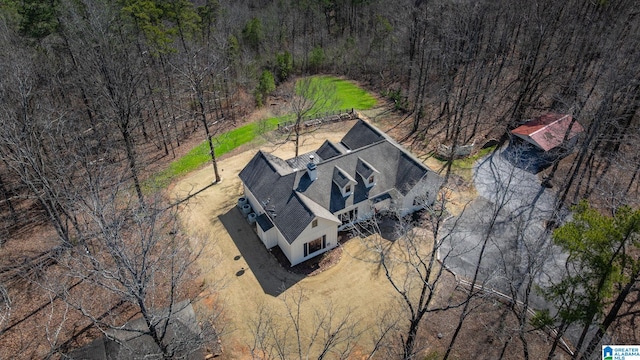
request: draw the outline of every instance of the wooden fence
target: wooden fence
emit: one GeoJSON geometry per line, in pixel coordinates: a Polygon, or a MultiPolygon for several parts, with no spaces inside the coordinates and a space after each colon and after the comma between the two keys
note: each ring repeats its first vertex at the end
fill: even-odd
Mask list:
{"type": "MultiPolygon", "coordinates": [[[[452,270],[443,263],[440,257],[439,247],[436,254],[438,261],[447,271],[453,275],[458,285],[470,292],[475,291],[485,293],[506,304],[521,307],[521,308],[525,306],[522,302],[492,288],[486,287],[480,284],[473,284],[473,288],[471,282],[459,276],[452,270]]],[[[573,357],[574,352],[564,338],[560,337],[559,343],[561,348],[562,348],[573,357]]],[[[547,325],[545,329],[548,335],[553,338],[557,337],[558,333],[556,329],[547,325]]],[[[535,316],[535,312],[531,307],[527,307],[527,314],[531,317],[535,316]]]]}
{"type": "MultiPolygon", "coordinates": [[[[318,116],[318,114],[311,116],[306,116],[302,118],[300,122],[301,126],[308,127],[319,126],[323,124],[352,120],[358,118],[357,114],[353,108],[347,109],[336,110],[332,112],[327,112],[322,116],[318,116]]],[[[291,130],[292,126],[296,124],[295,119],[290,121],[282,122],[278,123],[278,130],[282,132],[288,132],[291,130]]]]}

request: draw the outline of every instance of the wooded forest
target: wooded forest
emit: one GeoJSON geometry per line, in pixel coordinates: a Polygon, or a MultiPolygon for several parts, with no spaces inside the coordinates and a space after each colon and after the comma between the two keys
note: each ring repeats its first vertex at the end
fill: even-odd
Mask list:
{"type": "MultiPolygon", "coordinates": [[[[591,280],[567,278],[545,294],[566,312],[559,314],[538,314],[534,323],[525,319],[511,337],[525,339],[525,326],[556,324],[555,348],[563,331],[572,323],[595,325],[597,334],[585,331],[572,358],[599,356],[599,342],[612,327],[624,326],[638,339],[636,319],[640,298],[640,74],[640,2],[633,0],[544,0],[522,1],[496,0],[99,0],[5,0],[0,3],[0,261],[0,358],[60,358],[137,314],[142,317],[165,358],[177,357],[216,338],[215,331],[179,344],[166,342],[169,316],[161,316],[152,310],[169,307],[178,312],[182,300],[197,295],[193,265],[201,250],[185,240],[192,236],[179,226],[178,208],[149,178],[196,143],[209,140],[215,171],[212,181],[220,181],[211,137],[246,123],[249,112],[268,106],[282,84],[305,76],[327,74],[357,81],[385,102],[399,140],[417,152],[430,153],[440,144],[454,146],[508,141],[508,132],[526,120],[550,112],[570,114],[586,128],[573,153],[541,174],[555,190],[557,211],[576,206],[575,228],[553,236],[569,250],[580,231],[610,220],[611,242],[592,246],[615,247],[614,251],[585,256],[580,264],[600,255],[609,260],[595,265],[591,280]],[[30,321],[20,307],[31,300],[36,331],[21,326],[30,321]],[[569,284],[584,284],[577,297],[567,300],[569,284]]],[[[409,322],[417,327],[398,339],[396,358],[413,359],[418,351],[412,343],[423,315],[446,310],[427,304],[409,322]]],[[[524,341],[517,358],[553,358],[554,350],[532,354],[524,341]]],[[[366,358],[385,358],[377,344],[366,358]]],[[[458,303],[464,317],[474,309],[458,303]]],[[[441,219],[433,227],[437,239],[441,219]]],[[[461,344],[453,338],[449,350],[461,344]]],[[[422,277],[429,283],[432,270],[422,277]]]]}

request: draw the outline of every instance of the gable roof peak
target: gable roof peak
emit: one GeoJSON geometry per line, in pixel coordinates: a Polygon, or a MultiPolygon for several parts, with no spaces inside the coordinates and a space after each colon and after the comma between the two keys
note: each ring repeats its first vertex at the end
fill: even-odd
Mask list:
{"type": "Polygon", "coordinates": [[[527,121],[511,131],[512,134],[540,148],[546,152],[561,145],[565,138],[569,140],[581,133],[585,131],[582,125],[578,122],[569,114],[548,113],[527,121]]]}
{"type": "Polygon", "coordinates": [[[358,157],[358,160],[356,166],[356,173],[360,174],[364,179],[368,178],[371,174],[376,173],[380,174],[380,171],[379,171],[369,163],[360,157],[358,157]]]}
{"type": "Polygon", "coordinates": [[[343,169],[336,165],[334,165],[333,180],[336,184],[337,185],[341,188],[348,184],[350,182],[358,184],[357,183],[357,181],[345,171],[343,169]]]}
{"type": "Polygon", "coordinates": [[[355,150],[378,142],[385,139],[383,133],[371,125],[361,119],[359,119],[357,123],[349,130],[341,140],[341,144],[345,146],[349,150],[355,150]]]}
{"type": "Polygon", "coordinates": [[[295,170],[286,161],[272,154],[259,150],[259,151],[269,164],[279,175],[283,176],[291,173],[295,170]]]}

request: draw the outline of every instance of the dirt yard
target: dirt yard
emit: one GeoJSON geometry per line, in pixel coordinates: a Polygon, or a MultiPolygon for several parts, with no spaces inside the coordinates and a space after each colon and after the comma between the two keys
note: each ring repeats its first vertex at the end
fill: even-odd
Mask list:
{"type": "MultiPolygon", "coordinates": [[[[266,250],[252,229],[236,207],[238,197],[242,196],[242,187],[238,174],[259,148],[285,159],[293,156],[293,147],[289,145],[277,147],[263,144],[243,147],[218,162],[223,181],[206,189],[192,198],[182,209],[181,215],[185,225],[192,232],[194,241],[204,241],[207,247],[199,263],[204,281],[214,291],[202,303],[206,305],[216,302],[223,310],[224,334],[221,339],[224,351],[222,359],[250,359],[250,350],[255,338],[252,330],[260,312],[279,313],[276,319],[289,329],[291,324],[284,315],[286,310],[283,299],[292,298],[302,293],[301,321],[302,327],[314,327],[316,311],[324,309],[327,304],[333,304],[338,317],[349,311],[352,318],[358,320],[356,332],[362,332],[361,344],[367,345],[383,314],[398,314],[397,296],[374,262],[368,261],[372,255],[365,249],[362,241],[354,239],[345,243],[338,264],[310,277],[288,271],[266,250]]],[[[507,307],[502,308],[493,298],[483,298],[479,300],[488,311],[477,311],[469,318],[460,338],[465,345],[453,352],[457,358],[477,357],[486,359],[493,358],[506,349],[514,355],[505,358],[520,359],[519,341],[503,336],[499,319],[511,318],[507,307]]],[[[435,313],[427,317],[419,335],[425,356],[444,353],[454,327],[460,315],[458,309],[435,313]]],[[[172,195],[177,198],[183,198],[211,184],[213,173],[210,165],[188,175],[172,187],[172,195]]],[[[307,136],[300,153],[318,148],[326,138],[338,142],[354,122],[350,122],[323,129],[307,136]]],[[[527,334],[530,348],[537,358],[546,354],[549,339],[538,331],[527,334]]],[[[447,273],[443,292],[450,300],[464,297],[452,276],[447,273]]],[[[474,193],[466,188],[468,197],[474,193]]],[[[454,192],[462,191],[454,185],[454,192]]],[[[199,311],[206,311],[206,307],[201,306],[199,311]]]]}
{"type": "MultiPolygon", "coordinates": [[[[226,336],[222,339],[226,357],[243,358],[248,355],[248,345],[253,342],[250,325],[257,318],[256,314],[261,307],[272,309],[283,308],[282,296],[304,289],[303,319],[313,319],[316,310],[331,302],[338,308],[350,308],[352,317],[362,319],[358,326],[362,329],[371,328],[377,316],[369,316],[386,310],[392,298],[391,288],[373,264],[358,260],[365,250],[358,241],[348,241],[344,247],[342,257],[338,264],[320,274],[308,277],[291,273],[282,268],[261,244],[255,233],[246,230],[248,226],[243,218],[234,215],[237,200],[242,194],[242,187],[238,174],[258,149],[254,148],[221,160],[219,164],[223,181],[198,194],[182,210],[182,217],[187,227],[202,241],[206,241],[208,245],[200,263],[206,284],[218,289],[216,298],[221,300],[224,311],[226,336]]],[[[179,198],[204,187],[212,182],[212,169],[208,166],[177,182],[173,190],[173,195],[179,198]]],[[[310,151],[319,147],[325,139],[338,142],[352,123],[342,123],[332,131],[319,131],[307,137],[301,152],[310,151]]],[[[294,151],[292,146],[273,147],[266,145],[259,148],[284,158],[292,157],[294,151]]]]}

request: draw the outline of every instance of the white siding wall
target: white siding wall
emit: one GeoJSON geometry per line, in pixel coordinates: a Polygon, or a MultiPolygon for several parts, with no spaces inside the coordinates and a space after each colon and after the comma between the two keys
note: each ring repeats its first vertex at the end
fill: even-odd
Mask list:
{"type": "Polygon", "coordinates": [[[362,203],[357,204],[358,210],[358,220],[364,220],[369,219],[374,215],[374,211],[371,202],[368,200],[364,201],[360,202],[362,203]]]}
{"type": "MultiPolygon", "coordinates": [[[[259,225],[256,224],[257,232],[258,237],[260,238],[267,249],[271,248],[278,244],[278,237],[282,237],[275,226],[266,232],[263,232],[259,225]]],[[[248,200],[253,210],[258,216],[264,213],[262,206],[255,197],[245,185],[244,188],[244,195],[248,200]]]]}
{"type": "Polygon", "coordinates": [[[414,206],[413,203],[415,198],[417,194],[412,190],[406,195],[400,204],[400,208],[397,210],[399,210],[400,216],[404,216],[408,214],[418,210],[422,208],[421,206],[414,206]]]}
{"type": "MultiPolygon", "coordinates": [[[[427,191],[429,191],[429,197],[426,203],[431,205],[435,200],[437,193],[433,189],[429,189],[425,177],[410,190],[399,205],[401,206],[400,210],[401,216],[404,216],[415,211],[420,210],[423,206],[414,206],[413,203],[416,196],[422,196],[427,191]]],[[[430,174],[426,175],[429,176],[430,174]]]]}
{"type": "Polygon", "coordinates": [[[318,227],[312,228],[311,222],[307,227],[294,242],[290,245],[283,239],[279,243],[280,247],[287,256],[292,264],[295,265],[303,261],[311,258],[331,249],[337,247],[337,223],[322,218],[318,218],[318,227]],[[321,237],[326,234],[326,247],[316,253],[311,254],[306,257],[304,255],[304,244],[321,237]]]}
{"type": "Polygon", "coordinates": [[[391,199],[386,199],[384,200],[379,202],[373,205],[377,211],[389,210],[391,205],[391,199]]]}
{"type": "Polygon", "coordinates": [[[264,211],[260,203],[259,202],[246,186],[247,185],[243,185],[244,187],[244,196],[248,199],[249,203],[256,214],[256,215],[260,215],[265,212],[264,211]]]}
{"type": "Polygon", "coordinates": [[[278,243],[278,233],[277,228],[273,227],[266,232],[263,232],[260,226],[258,224],[257,227],[257,233],[259,237],[262,241],[266,248],[269,249],[277,245],[278,243]]]}
{"type": "MultiPolygon", "coordinates": [[[[357,222],[363,220],[370,219],[374,214],[371,202],[368,200],[347,208],[340,211],[334,214],[340,218],[339,214],[343,214],[351,211],[357,207],[357,217],[354,222],[357,222]]],[[[342,224],[338,224],[338,229],[339,227],[341,231],[349,225],[342,226],[342,224]]]]}

